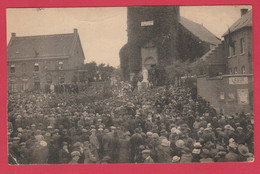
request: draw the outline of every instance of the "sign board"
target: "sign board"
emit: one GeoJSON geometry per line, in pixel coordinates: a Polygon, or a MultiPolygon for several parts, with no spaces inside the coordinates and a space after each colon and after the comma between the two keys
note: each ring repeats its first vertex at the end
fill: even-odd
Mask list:
{"type": "Polygon", "coordinates": [[[142,21],[141,24],[141,26],[153,26],[154,25],[154,21],[142,21]]]}
{"type": "Polygon", "coordinates": [[[248,77],[230,77],[229,80],[229,84],[233,85],[248,84],[248,77]]]}
{"type": "Polygon", "coordinates": [[[248,95],[249,97],[248,90],[249,89],[237,89],[238,99],[238,104],[245,105],[249,104],[249,98],[248,95]]]}
{"type": "Polygon", "coordinates": [[[225,99],[225,95],[224,92],[220,92],[220,99],[223,100],[225,99]]]}

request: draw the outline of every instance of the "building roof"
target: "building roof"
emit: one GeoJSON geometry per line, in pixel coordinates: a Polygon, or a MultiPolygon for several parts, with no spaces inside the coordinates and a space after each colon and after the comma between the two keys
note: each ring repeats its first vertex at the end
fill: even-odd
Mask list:
{"type": "Polygon", "coordinates": [[[194,22],[190,20],[183,17],[180,17],[180,24],[184,27],[201,40],[209,43],[212,44],[216,45],[221,43],[221,40],[212,33],[202,25],[194,22]]]}
{"type": "Polygon", "coordinates": [[[75,33],[65,34],[46,35],[36,36],[28,36],[20,37],[12,36],[12,37],[8,45],[7,52],[7,54],[8,60],[13,59],[31,59],[36,58],[34,59],[43,58],[63,58],[71,56],[75,44],[78,38],[78,36],[77,32],[73,32],[75,33]]]}
{"type": "Polygon", "coordinates": [[[223,37],[229,34],[230,33],[231,33],[246,27],[252,27],[252,10],[249,11],[238,19],[229,29],[229,30],[225,32],[222,36],[223,37]]]}

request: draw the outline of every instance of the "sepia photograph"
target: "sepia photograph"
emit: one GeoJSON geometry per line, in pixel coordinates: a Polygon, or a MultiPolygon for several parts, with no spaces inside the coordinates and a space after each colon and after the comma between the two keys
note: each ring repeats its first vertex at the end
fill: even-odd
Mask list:
{"type": "Polygon", "coordinates": [[[105,7],[35,8],[6,8],[7,66],[7,113],[8,165],[71,164],[131,164],[154,163],[203,163],[236,162],[254,162],[255,157],[254,146],[254,107],[253,82],[252,5],[218,5],[214,6],[151,6],[105,7]]]}

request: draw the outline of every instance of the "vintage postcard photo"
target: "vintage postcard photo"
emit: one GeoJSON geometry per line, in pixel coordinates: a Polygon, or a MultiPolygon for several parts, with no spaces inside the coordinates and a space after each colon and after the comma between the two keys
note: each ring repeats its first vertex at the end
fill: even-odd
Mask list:
{"type": "Polygon", "coordinates": [[[75,164],[156,163],[206,163],[229,162],[254,162],[253,66],[252,39],[252,6],[238,5],[229,5],[225,6],[160,6],[106,7],[56,8],[6,8],[7,28],[7,52],[8,96],[7,102],[8,134],[8,163],[14,165],[41,164],[75,164]]]}

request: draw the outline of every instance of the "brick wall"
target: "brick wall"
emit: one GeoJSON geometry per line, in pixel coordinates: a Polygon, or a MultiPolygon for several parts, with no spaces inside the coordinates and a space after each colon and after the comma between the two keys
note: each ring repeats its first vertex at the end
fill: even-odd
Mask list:
{"type": "Polygon", "coordinates": [[[234,113],[243,111],[246,112],[253,112],[253,76],[239,75],[235,76],[235,75],[231,76],[226,76],[210,78],[202,77],[198,77],[197,79],[197,83],[198,95],[202,96],[203,97],[213,105],[217,110],[224,109],[224,112],[234,114],[234,113]],[[247,104],[243,104],[239,103],[239,94],[238,94],[240,89],[247,89],[248,91],[248,99],[249,103],[247,104]],[[237,77],[244,77],[248,79],[248,83],[246,84],[238,84],[234,85],[229,82],[230,78],[235,78],[237,77]]]}

